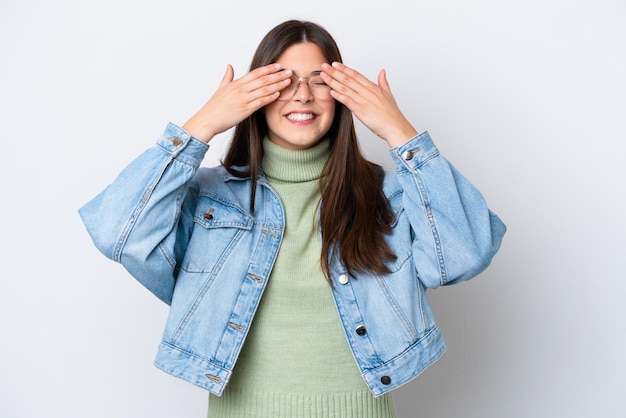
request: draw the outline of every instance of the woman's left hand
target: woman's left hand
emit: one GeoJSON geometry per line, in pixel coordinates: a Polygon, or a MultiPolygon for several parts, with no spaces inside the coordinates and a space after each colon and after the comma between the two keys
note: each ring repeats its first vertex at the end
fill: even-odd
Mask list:
{"type": "Polygon", "coordinates": [[[404,116],[398,107],[387,82],[385,70],[381,70],[378,76],[378,85],[372,82],[356,71],[340,63],[336,62],[331,65],[322,64],[322,78],[331,88],[331,95],[338,101],[347,106],[359,120],[375,134],[383,139],[392,147],[397,147],[416,135],[417,131],[404,116]]]}

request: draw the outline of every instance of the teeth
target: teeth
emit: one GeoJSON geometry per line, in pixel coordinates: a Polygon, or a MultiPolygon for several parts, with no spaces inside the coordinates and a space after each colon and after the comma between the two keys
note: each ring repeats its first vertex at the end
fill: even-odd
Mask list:
{"type": "Polygon", "coordinates": [[[298,121],[302,121],[309,120],[314,118],[314,115],[311,113],[305,113],[307,114],[299,113],[291,113],[293,114],[288,114],[287,117],[289,120],[298,121]]]}

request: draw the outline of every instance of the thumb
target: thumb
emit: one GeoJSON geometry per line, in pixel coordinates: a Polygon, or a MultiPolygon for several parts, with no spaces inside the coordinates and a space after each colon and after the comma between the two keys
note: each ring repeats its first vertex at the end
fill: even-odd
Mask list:
{"type": "Polygon", "coordinates": [[[229,64],[227,64],[226,72],[222,79],[219,87],[222,87],[228,84],[233,81],[234,77],[234,72],[233,67],[229,64]]]}
{"type": "Polygon", "coordinates": [[[385,71],[384,69],[379,72],[378,77],[378,82],[379,86],[385,90],[385,91],[390,92],[390,87],[387,80],[386,75],[386,69],[385,71]]]}

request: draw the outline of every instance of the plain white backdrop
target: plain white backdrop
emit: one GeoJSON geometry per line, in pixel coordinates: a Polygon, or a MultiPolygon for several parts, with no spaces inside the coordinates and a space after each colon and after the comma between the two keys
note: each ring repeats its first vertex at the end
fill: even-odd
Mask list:
{"type": "MultiPolygon", "coordinates": [[[[626,417],[625,303],[626,214],[624,152],[626,112],[626,4],[620,0],[347,1],[290,2],[121,0],[95,1],[0,0],[0,124],[4,146],[0,172],[1,195],[0,416],[8,418],[109,418],[204,417],[207,392],[156,370],[152,362],[168,310],[115,264],[96,252],[81,224],[76,210],[109,183],[125,164],[154,142],[168,121],[181,124],[210,97],[230,62],[242,76],[261,37],[276,24],[288,18],[310,19],[323,25],[336,37],[346,62],[373,80],[383,67],[400,106],[419,131],[429,130],[444,155],[474,182],[510,229],[490,269],[471,282],[431,292],[434,310],[450,348],[443,358],[412,382],[394,393],[400,417],[463,418],[626,417]]],[[[385,144],[358,125],[364,153],[382,164],[390,163],[385,144]]],[[[218,163],[229,133],[216,139],[206,165],[218,163]]]]}

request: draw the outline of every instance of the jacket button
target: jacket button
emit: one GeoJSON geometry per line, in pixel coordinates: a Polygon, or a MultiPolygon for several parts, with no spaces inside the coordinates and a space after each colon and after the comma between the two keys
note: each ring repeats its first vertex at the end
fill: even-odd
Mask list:
{"type": "Polygon", "coordinates": [[[420,149],[418,148],[413,150],[409,150],[405,151],[402,155],[402,158],[408,161],[413,159],[414,156],[418,153],[420,149]]]}
{"type": "Polygon", "coordinates": [[[338,280],[340,284],[344,285],[348,283],[349,282],[349,278],[348,275],[344,274],[343,274],[339,276],[338,280]]]}
{"type": "Polygon", "coordinates": [[[178,137],[168,137],[168,140],[176,147],[178,147],[183,141],[178,137]]]}
{"type": "Polygon", "coordinates": [[[360,326],[356,328],[355,332],[360,336],[362,336],[366,334],[366,328],[364,326],[360,326]]]}
{"type": "Polygon", "coordinates": [[[391,382],[391,378],[388,376],[382,376],[380,380],[383,385],[389,385],[391,382]]]}

